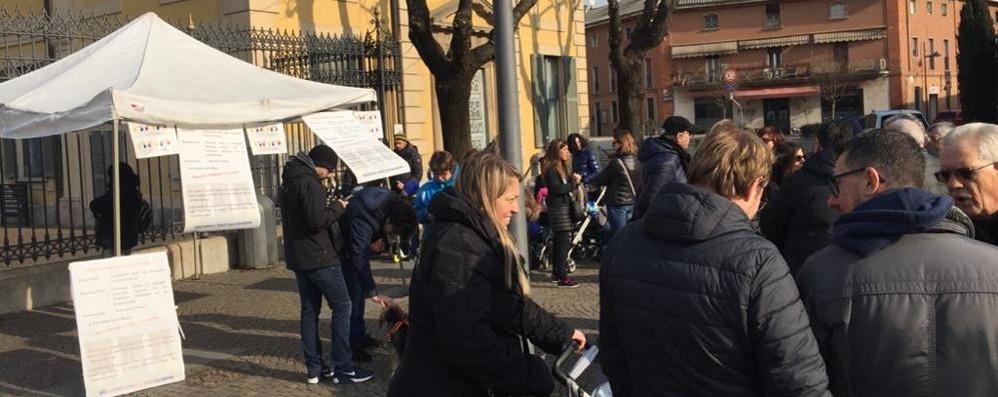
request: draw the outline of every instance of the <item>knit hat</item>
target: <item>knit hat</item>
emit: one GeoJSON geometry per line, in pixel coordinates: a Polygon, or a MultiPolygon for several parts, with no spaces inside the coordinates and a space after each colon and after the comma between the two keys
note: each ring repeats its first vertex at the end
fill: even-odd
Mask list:
{"type": "Polygon", "coordinates": [[[398,133],[394,135],[394,141],[403,141],[407,144],[411,143],[410,142],[404,134],[398,133]]]}
{"type": "Polygon", "coordinates": [[[690,132],[694,131],[694,126],[685,118],[681,116],[671,116],[666,119],[662,125],[665,135],[676,135],[681,132],[685,131],[690,132]]]}
{"type": "Polygon", "coordinates": [[[335,170],[338,162],[338,157],[334,151],[329,146],[323,145],[318,145],[308,152],[308,156],[315,164],[315,166],[324,168],[328,170],[335,170]]]}

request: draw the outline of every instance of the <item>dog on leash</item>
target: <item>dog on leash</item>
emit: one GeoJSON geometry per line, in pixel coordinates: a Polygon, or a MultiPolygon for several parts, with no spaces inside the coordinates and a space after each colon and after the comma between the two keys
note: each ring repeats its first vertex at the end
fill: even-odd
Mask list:
{"type": "Polygon", "coordinates": [[[396,302],[384,309],[380,319],[380,325],[388,327],[385,336],[386,339],[393,349],[393,355],[391,364],[392,374],[400,363],[407,339],[407,334],[409,325],[408,320],[408,313],[400,306],[396,302]]]}

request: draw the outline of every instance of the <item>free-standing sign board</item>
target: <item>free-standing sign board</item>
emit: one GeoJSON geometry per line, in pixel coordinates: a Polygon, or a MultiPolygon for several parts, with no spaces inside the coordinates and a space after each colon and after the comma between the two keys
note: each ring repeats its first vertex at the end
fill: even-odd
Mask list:
{"type": "Polygon", "coordinates": [[[331,147],[356,176],[358,184],[370,181],[408,173],[410,169],[408,163],[371,134],[369,124],[359,121],[350,110],[339,112],[322,112],[303,117],[304,121],[315,134],[327,145],[331,147]]]}
{"type": "Polygon", "coordinates": [[[180,166],[185,219],[184,232],[196,232],[256,228],[260,223],[260,216],[246,148],[246,142],[242,129],[218,130],[197,130],[179,129],[178,136],[180,143],[180,166]]]}
{"type": "Polygon", "coordinates": [[[169,268],[166,253],[152,253],[70,263],[69,268],[77,326],[86,396],[116,396],[185,379],[183,357],[169,268]]]}

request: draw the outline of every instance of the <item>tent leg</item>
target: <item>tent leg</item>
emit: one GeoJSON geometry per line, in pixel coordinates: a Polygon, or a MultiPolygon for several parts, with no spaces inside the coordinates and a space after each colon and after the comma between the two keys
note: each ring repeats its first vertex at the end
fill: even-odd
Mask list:
{"type": "Polygon", "coordinates": [[[119,158],[120,147],[119,138],[119,120],[115,116],[112,120],[113,128],[112,151],[113,185],[112,189],[113,193],[114,246],[114,257],[121,256],[121,223],[120,219],[121,215],[120,191],[121,185],[120,181],[119,158]]]}

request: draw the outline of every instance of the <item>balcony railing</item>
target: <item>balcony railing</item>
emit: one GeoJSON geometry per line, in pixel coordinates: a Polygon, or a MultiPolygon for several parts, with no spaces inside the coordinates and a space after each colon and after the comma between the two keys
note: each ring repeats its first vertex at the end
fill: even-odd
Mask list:
{"type": "MultiPolygon", "coordinates": [[[[843,78],[850,79],[858,79],[874,77],[886,73],[886,66],[879,60],[864,60],[845,63],[789,64],[777,67],[755,66],[727,66],[736,71],[739,85],[747,85],[751,86],[778,83],[807,82],[828,74],[839,75],[843,78]]],[[[720,71],[708,71],[702,68],[696,71],[688,72],[680,71],[673,74],[673,86],[678,87],[687,87],[691,88],[715,86],[721,86],[720,71]]]]}

